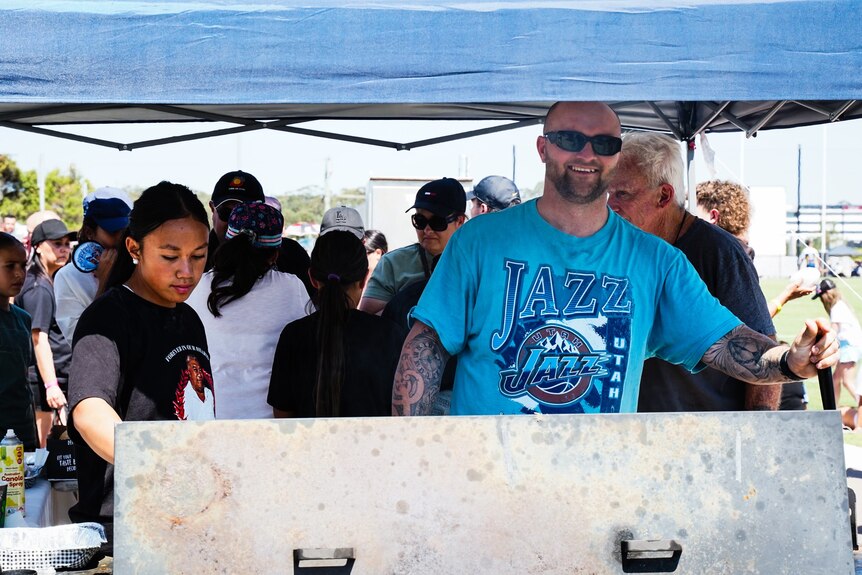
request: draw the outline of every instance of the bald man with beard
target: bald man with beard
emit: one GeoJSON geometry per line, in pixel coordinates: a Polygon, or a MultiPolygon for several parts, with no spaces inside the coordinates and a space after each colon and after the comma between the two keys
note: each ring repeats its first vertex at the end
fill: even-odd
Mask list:
{"type": "Polygon", "coordinates": [[[420,415],[430,413],[439,390],[442,372],[449,355],[459,355],[451,404],[451,414],[587,413],[636,411],[643,361],[655,356],[693,371],[705,364],[750,383],[778,383],[815,375],[818,367],[832,366],[837,360],[837,342],[827,321],[809,321],[789,348],[749,328],[712,297],[683,254],[658,237],[640,230],[607,208],[607,184],[617,164],[622,143],[620,121],[608,105],[592,102],[559,102],[549,109],[542,134],[537,137],[537,151],[546,168],[543,197],[471,220],[453,235],[412,316],[415,321],[403,347],[393,387],[393,415],[420,415]]]}

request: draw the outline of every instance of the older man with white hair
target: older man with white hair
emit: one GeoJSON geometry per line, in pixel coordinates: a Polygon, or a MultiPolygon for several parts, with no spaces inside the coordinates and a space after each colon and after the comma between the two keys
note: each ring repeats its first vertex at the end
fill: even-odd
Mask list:
{"type": "MultiPolygon", "coordinates": [[[[685,208],[684,166],[679,143],[668,136],[654,133],[630,133],[625,135],[617,169],[610,179],[608,187],[610,208],[643,230],[661,238],[682,251],[705,283],[710,293],[749,327],[773,338],[775,331],[752,261],[735,237],[688,212],[685,208]]],[[[641,381],[638,410],[648,412],[693,411],[773,410],[778,408],[781,386],[752,385],[731,377],[713,368],[707,368],[694,374],[680,366],[657,359],[650,359],[645,362],[641,381]]]]}

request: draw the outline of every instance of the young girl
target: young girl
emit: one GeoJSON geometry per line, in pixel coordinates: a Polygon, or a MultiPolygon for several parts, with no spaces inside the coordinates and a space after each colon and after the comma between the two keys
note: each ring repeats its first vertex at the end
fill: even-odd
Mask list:
{"type": "Polygon", "coordinates": [[[76,459],[79,487],[79,500],[69,513],[74,522],[95,521],[105,525],[109,542],[103,550],[112,551],[114,426],[117,422],[213,418],[215,400],[204,328],[195,312],[185,302],[202,275],[207,253],[208,219],[203,205],[187,187],[165,181],[144,191],[135,203],[108,282],[108,290],[83,312],[75,332],[69,388],[70,434],[76,443],[76,459]]]}
{"type": "Polygon", "coordinates": [[[391,321],[356,310],[364,286],[368,264],[364,245],[353,233],[344,231],[331,231],[318,238],[312,253],[309,273],[313,284],[317,289],[317,312],[287,325],[282,332],[276,349],[268,398],[275,417],[391,416],[392,385],[405,331],[391,321]]]}
{"type": "Polygon", "coordinates": [[[279,334],[286,324],[305,315],[309,299],[304,284],[295,275],[279,271],[275,265],[282,239],[283,217],[278,210],[264,203],[243,203],[233,209],[227,221],[226,241],[215,252],[213,269],[205,273],[203,280],[187,302],[199,315],[205,327],[212,358],[213,377],[219,389],[216,417],[220,419],[271,418],[273,413],[266,401],[276,343],[279,334]]]}
{"type": "Polygon", "coordinates": [[[32,252],[24,286],[14,303],[29,313],[32,319],[31,331],[35,358],[35,369],[30,369],[29,378],[33,391],[34,399],[38,398],[36,417],[40,446],[45,447],[52,422],[54,410],[59,410],[66,405],[67,380],[71,351],[70,343],[63,335],[56,321],[56,303],[53,290],[53,275],[69,261],[70,243],[75,236],[60,219],[47,219],[35,227],[30,240],[32,252]]]}
{"type": "Polygon", "coordinates": [[[0,231],[0,430],[14,429],[16,434],[23,442],[25,451],[34,451],[38,446],[38,439],[35,425],[33,402],[27,375],[28,368],[31,358],[31,317],[19,307],[10,304],[10,299],[18,295],[23,288],[26,272],[26,254],[23,244],[13,236],[0,231]]]}

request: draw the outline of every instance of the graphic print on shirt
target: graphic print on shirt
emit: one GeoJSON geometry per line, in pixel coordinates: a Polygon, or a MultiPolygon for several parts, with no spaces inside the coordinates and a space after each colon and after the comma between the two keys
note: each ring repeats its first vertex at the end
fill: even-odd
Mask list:
{"type": "Polygon", "coordinates": [[[540,265],[532,271],[525,262],[505,259],[506,279],[504,305],[499,328],[491,333],[491,350],[500,356],[499,390],[502,395],[520,403],[522,412],[569,413],[619,412],[629,354],[632,311],[628,279],[592,272],[569,270],[557,275],[549,265],[540,265]]]}
{"type": "MultiPolygon", "coordinates": [[[[200,360],[194,354],[190,353],[183,356],[177,356],[177,352],[182,350],[178,348],[165,357],[168,362],[174,359],[183,359],[185,363],[185,368],[181,370],[173,404],[176,416],[180,420],[209,420],[214,419],[215,407],[214,389],[212,376],[201,364],[200,360]]],[[[195,348],[196,352],[204,354],[203,350],[195,348]]]]}

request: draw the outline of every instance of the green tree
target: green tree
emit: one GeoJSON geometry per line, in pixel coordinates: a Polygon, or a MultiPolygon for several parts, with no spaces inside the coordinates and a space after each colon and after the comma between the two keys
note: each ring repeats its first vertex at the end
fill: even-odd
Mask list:
{"type": "Polygon", "coordinates": [[[356,188],[347,188],[343,189],[337,194],[333,196],[331,202],[332,206],[339,206],[341,205],[353,207],[358,205],[365,201],[365,197],[366,189],[363,187],[358,187],[356,188]]]}
{"type": "Polygon", "coordinates": [[[6,155],[0,155],[0,191],[2,195],[0,199],[0,214],[4,215],[8,214],[13,215],[20,220],[24,219],[30,214],[38,210],[38,183],[35,171],[22,172],[14,161],[6,155]],[[35,196],[35,203],[32,201],[35,196]]]}
{"type": "Polygon", "coordinates": [[[79,228],[83,219],[83,199],[86,194],[91,192],[93,188],[90,182],[82,178],[75,166],[71,165],[67,174],[61,173],[58,168],[48,173],[45,179],[45,208],[56,212],[71,229],[79,228]]]}
{"type": "MultiPolygon", "coordinates": [[[[65,173],[56,168],[48,173],[45,179],[45,209],[55,211],[72,230],[81,226],[83,215],[82,202],[84,195],[93,189],[89,181],[84,180],[73,164],[65,173]]],[[[39,210],[39,190],[37,173],[32,170],[22,172],[8,156],[0,155],[0,187],[4,192],[0,204],[0,214],[12,214],[20,220],[24,220],[33,213],[39,210]]]]}
{"type": "Polygon", "coordinates": [[[318,223],[322,218],[324,207],[324,199],[322,195],[307,193],[299,193],[282,196],[278,198],[282,205],[282,211],[286,225],[302,222],[309,222],[318,223]]]}

